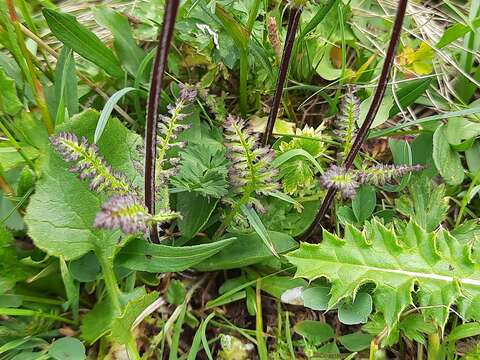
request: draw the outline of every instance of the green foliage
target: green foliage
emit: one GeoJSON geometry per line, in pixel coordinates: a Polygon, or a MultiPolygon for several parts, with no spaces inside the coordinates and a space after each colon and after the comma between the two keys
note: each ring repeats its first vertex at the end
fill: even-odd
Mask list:
{"type": "Polygon", "coordinates": [[[204,196],[209,196],[219,198],[227,194],[227,190],[228,184],[226,180],[227,171],[225,155],[224,151],[202,144],[192,144],[183,151],[180,152],[181,163],[178,173],[171,179],[171,183],[174,187],[174,191],[180,191],[197,192],[204,196]]]}
{"type": "Polygon", "coordinates": [[[446,216],[448,208],[448,201],[444,184],[434,185],[426,176],[420,176],[409,185],[409,195],[405,195],[396,200],[395,204],[398,211],[414,221],[427,231],[434,231],[442,222],[446,216]]]}
{"type": "Polygon", "coordinates": [[[133,240],[124,247],[117,256],[117,259],[122,266],[132,270],[152,272],[156,273],[161,272],[173,272],[185,270],[199,263],[221,251],[225,248],[227,249],[231,246],[235,239],[230,237],[216,242],[191,246],[175,247],[163,245],[150,244],[141,239],[133,240]]]}
{"type": "MultiPolygon", "coordinates": [[[[294,156],[280,165],[279,170],[279,177],[281,180],[284,192],[288,194],[299,195],[312,192],[312,188],[316,185],[316,181],[315,176],[318,172],[317,168],[313,166],[311,161],[304,157],[300,156],[294,156]]],[[[279,146],[279,157],[290,151],[299,149],[307,152],[313,159],[317,159],[324,154],[326,147],[324,142],[325,136],[322,132],[323,129],[320,127],[316,129],[306,126],[304,129],[296,131],[296,135],[288,141],[282,141],[279,146]]]]}
{"type": "Polygon", "coordinates": [[[51,346],[48,351],[48,355],[52,358],[56,360],[81,360],[86,359],[85,350],[84,346],[78,339],[71,337],[65,337],[55,341],[51,346]]]}
{"type": "Polygon", "coordinates": [[[101,40],[93,33],[89,29],[77,22],[74,16],[44,8],[43,14],[53,34],[67,46],[82,56],[91,61],[113,76],[119,78],[123,77],[123,72],[117,59],[111,50],[103,44],[101,40]]]}
{"type": "Polygon", "coordinates": [[[467,318],[477,319],[479,315],[474,304],[479,294],[478,264],[474,263],[469,256],[469,248],[459,242],[445,230],[440,230],[434,233],[425,231],[414,222],[409,222],[403,232],[397,233],[375,220],[366,224],[364,231],[360,231],[348,224],[343,239],[324,230],[322,244],[316,245],[302,243],[299,250],[287,254],[288,261],[297,266],[296,276],[304,277],[311,280],[324,276],[332,283],[331,296],[328,304],[330,308],[346,297],[355,297],[360,285],[373,282],[376,286],[374,293],[374,303],[377,310],[382,313],[389,329],[397,324],[403,311],[413,304],[412,292],[414,285],[419,286],[416,296],[419,305],[423,307],[422,313],[428,318],[432,318],[442,328],[448,319],[449,307],[456,304],[461,315],[467,318]]]}
{"type": "MultiPolygon", "coordinates": [[[[29,233],[37,246],[53,256],[63,256],[67,260],[75,259],[92,250],[110,258],[112,254],[119,237],[119,233],[115,231],[96,230],[92,227],[96,215],[105,199],[103,195],[92,193],[86,184],[70,173],[64,161],[51,148],[42,159],[42,168],[43,178],[37,183],[36,194],[32,197],[25,220],[29,227],[29,233]]],[[[140,138],[123,127],[118,120],[113,119],[107,125],[104,135],[98,145],[99,149],[105,156],[105,160],[115,168],[134,179],[138,176],[132,165],[132,155],[140,138]],[[122,148],[116,146],[114,151],[113,146],[118,143],[123,144],[122,148]]],[[[61,129],[67,131],[74,130],[79,135],[92,139],[98,116],[96,112],[88,110],[66,122],[61,129]]]]}

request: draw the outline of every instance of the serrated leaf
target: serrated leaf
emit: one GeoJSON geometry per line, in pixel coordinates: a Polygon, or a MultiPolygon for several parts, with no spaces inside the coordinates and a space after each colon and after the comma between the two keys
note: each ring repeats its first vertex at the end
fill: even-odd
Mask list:
{"type": "MultiPolygon", "coordinates": [[[[111,255],[119,237],[119,232],[100,230],[93,228],[94,219],[101,206],[106,199],[105,195],[96,194],[90,190],[87,183],[78,179],[75,175],[68,171],[69,165],[55,153],[50,147],[48,151],[42,159],[42,177],[37,184],[36,191],[30,201],[25,219],[29,228],[29,234],[39,248],[54,256],[64,256],[65,260],[71,260],[79,257],[90,251],[100,252],[111,255]]],[[[134,169],[132,163],[132,157],[136,152],[135,148],[141,141],[139,136],[129,131],[117,119],[112,119],[108,124],[101,140],[98,145],[107,162],[116,170],[125,174],[135,182],[139,176],[134,169]]],[[[79,136],[84,136],[92,140],[98,117],[98,112],[87,110],[71,119],[60,127],[58,131],[73,131],[79,136]]]]}
{"type": "Polygon", "coordinates": [[[437,169],[447,184],[452,185],[458,185],[462,183],[464,178],[464,172],[460,157],[458,153],[452,149],[448,141],[447,133],[447,129],[445,125],[440,125],[435,131],[433,139],[433,159],[437,169]]]}
{"type": "Polygon", "coordinates": [[[46,8],[44,8],[42,12],[53,35],[66,45],[82,56],[100,67],[114,77],[121,78],[124,73],[119,64],[118,60],[110,49],[106,47],[98,37],[87,28],[79,23],[73,15],[62,13],[46,8]]]}
{"type": "Polygon", "coordinates": [[[429,233],[422,229],[414,222],[410,222],[403,233],[398,234],[376,221],[371,221],[362,232],[350,225],[346,226],[344,239],[324,230],[322,244],[310,244],[302,243],[299,249],[285,256],[297,269],[296,276],[312,280],[322,277],[328,278],[332,285],[329,306],[331,308],[345,298],[353,296],[361,284],[374,283],[376,287],[373,293],[375,307],[383,316],[390,329],[397,323],[402,312],[413,303],[412,294],[414,286],[418,287],[417,297],[423,313],[427,318],[431,318],[441,327],[446,323],[450,307],[455,303],[460,313],[466,318],[479,319],[480,315],[477,302],[480,297],[480,265],[470,260],[468,247],[460,243],[445,230],[429,233]]]}
{"type": "Polygon", "coordinates": [[[210,243],[191,246],[176,247],[149,243],[142,239],[136,239],[127,244],[119,253],[116,258],[119,264],[129,269],[137,271],[156,272],[176,272],[185,270],[195,265],[216,254],[233,243],[236,239],[232,237],[210,243]]]}

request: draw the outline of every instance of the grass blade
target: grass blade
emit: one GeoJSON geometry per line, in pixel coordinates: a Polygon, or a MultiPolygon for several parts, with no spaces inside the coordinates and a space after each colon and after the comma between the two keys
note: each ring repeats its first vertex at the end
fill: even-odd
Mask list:
{"type": "Polygon", "coordinates": [[[126,87],[116,92],[109,98],[104,107],[101,113],[95,130],[94,139],[94,143],[97,143],[102,135],[112,111],[114,107],[121,98],[126,94],[131,91],[136,90],[135,88],[131,87],[126,87]]]}

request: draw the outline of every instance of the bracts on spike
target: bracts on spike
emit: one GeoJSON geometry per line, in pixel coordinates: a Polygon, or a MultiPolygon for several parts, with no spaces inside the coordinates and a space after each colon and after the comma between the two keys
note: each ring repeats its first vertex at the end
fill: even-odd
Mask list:
{"type": "MultiPolygon", "coordinates": [[[[377,114],[387,87],[389,75],[395,59],[395,53],[400,37],[402,27],[406,11],[408,0],[399,0],[389,45],[377,88],[374,95],[371,106],[350,150],[343,165],[346,169],[350,168],[364,141],[377,114]]],[[[331,187],[328,191],[314,220],[310,226],[299,238],[303,241],[307,241],[310,237],[316,233],[334,198],[337,188],[331,187]]]]}

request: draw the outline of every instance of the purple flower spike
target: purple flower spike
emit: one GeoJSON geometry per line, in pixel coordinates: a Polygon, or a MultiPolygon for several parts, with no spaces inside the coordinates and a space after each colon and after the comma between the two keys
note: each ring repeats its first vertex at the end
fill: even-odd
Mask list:
{"type": "Polygon", "coordinates": [[[105,229],[121,229],[125,234],[146,233],[148,229],[148,224],[152,217],[148,213],[147,209],[143,205],[139,199],[131,195],[124,196],[114,196],[102,205],[101,211],[97,213],[94,223],[94,227],[105,229]]]}

